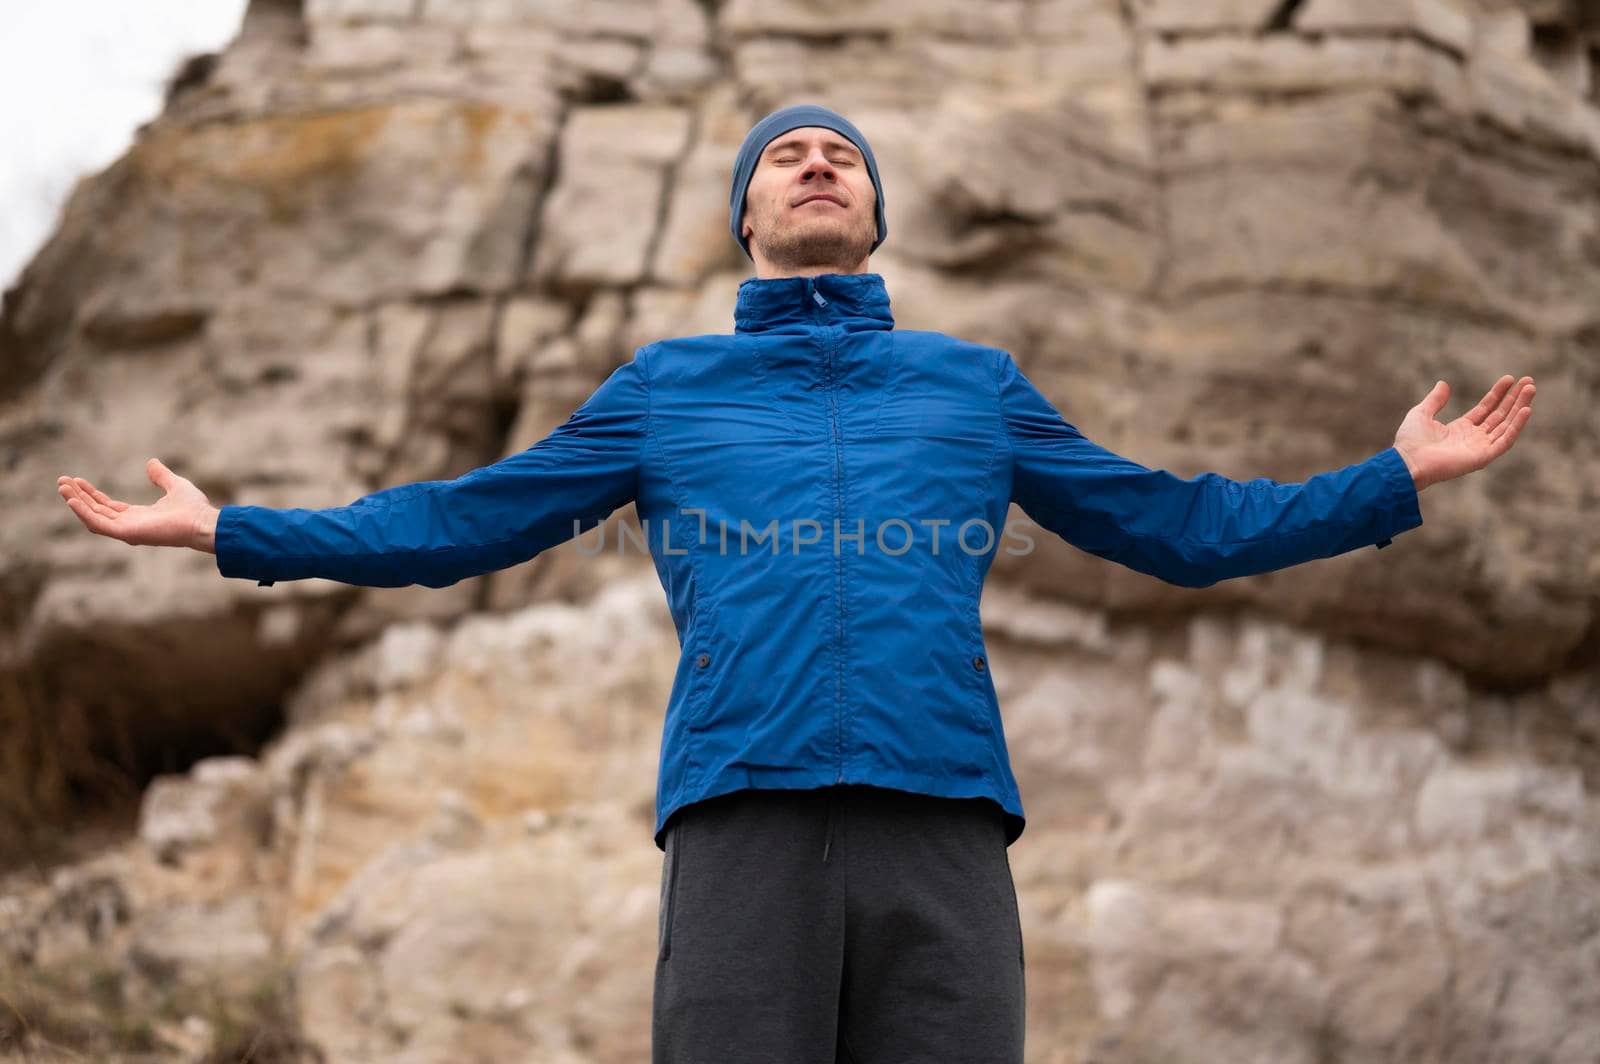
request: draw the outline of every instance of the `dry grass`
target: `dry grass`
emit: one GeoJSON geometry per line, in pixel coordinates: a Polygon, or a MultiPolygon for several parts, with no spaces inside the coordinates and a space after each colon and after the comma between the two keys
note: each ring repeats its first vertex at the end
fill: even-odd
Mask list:
{"type": "Polygon", "coordinates": [[[208,1064],[325,1064],[325,1054],[302,1036],[294,1010],[292,981],[286,971],[261,980],[244,997],[228,998],[210,986],[201,989],[153,988],[117,967],[78,965],[71,970],[8,972],[0,976],[0,1060],[153,1064],[182,1057],[208,1064]],[[176,1029],[191,1015],[205,1020],[212,1033],[210,1047],[198,1058],[178,1053],[161,1032],[176,1029]]]}
{"type": "Polygon", "coordinates": [[[98,1061],[110,1058],[123,1060],[162,1059],[151,1018],[135,1016],[126,1009],[121,973],[99,968],[80,976],[29,968],[7,972],[0,980],[0,1051],[6,1058],[98,1061]]]}
{"type": "Polygon", "coordinates": [[[122,821],[138,805],[139,785],[125,769],[98,752],[106,741],[108,723],[120,715],[103,713],[97,721],[81,703],[71,698],[51,698],[44,681],[36,672],[0,672],[0,868],[22,865],[49,866],[76,856],[61,826],[70,819],[122,810],[122,821]]]}

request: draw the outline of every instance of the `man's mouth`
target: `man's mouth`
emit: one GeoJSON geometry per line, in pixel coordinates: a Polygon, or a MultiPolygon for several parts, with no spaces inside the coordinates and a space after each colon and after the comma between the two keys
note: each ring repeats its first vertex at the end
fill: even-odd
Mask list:
{"type": "Polygon", "coordinates": [[[817,194],[805,198],[795,204],[796,207],[818,200],[823,200],[842,207],[843,203],[837,198],[828,194],[817,194]]]}

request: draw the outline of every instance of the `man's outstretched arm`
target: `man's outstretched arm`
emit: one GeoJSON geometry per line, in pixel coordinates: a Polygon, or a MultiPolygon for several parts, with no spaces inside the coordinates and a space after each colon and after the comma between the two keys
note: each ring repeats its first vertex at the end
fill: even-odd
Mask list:
{"type": "Polygon", "coordinates": [[[256,506],[212,506],[199,488],[151,458],[146,473],[167,494],[153,505],[134,505],[109,498],[82,478],[62,476],[57,489],[70,508],[94,532],[134,544],[185,546],[214,553],[223,576],[251,578],[266,586],[278,580],[317,577],[366,586],[449,586],[464,578],[509,567],[594,526],[635,497],[648,400],[642,353],[618,368],[561,426],[527,449],[451,480],[425,481],[379,490],[342,507],[323,509],[274,509],[256,506]]]}
{"type": "Polygon", "coordinates": [[[1432,420],[1447,395],[1442,382],[1405,416],[1394,445],[1360,463],[1316,475],[1301,483],[1280,483],[1264,477],[1240,482],[1209,472],[1185,479],[1123,458],[1090,441],[1065,420],[1003,351],[997,372],[1000,402],[1012,453],[1012,498],[1030,518],[1079,548],[1180,586],[1205,587],[1224,579],[1270,571],[1367,546],[1387,547],[1393,536],[1422,524],[1417,494],[1428,485],[1481,467],[1508,449],[1531,415],[1532,379],[1524,378],[1514,390],[1509,376],[1502,378],[1472,411],[1446,426],[1432,420]]]}

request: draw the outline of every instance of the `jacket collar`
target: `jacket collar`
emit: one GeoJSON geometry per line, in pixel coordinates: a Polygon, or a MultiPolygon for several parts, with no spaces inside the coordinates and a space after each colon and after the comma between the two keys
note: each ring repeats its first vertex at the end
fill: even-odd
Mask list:
{"type": "Polygon", "coordinates": [[[814,277],[748,278],[739,285],[734,313],[736,334],[799,327],[836,326],[851,331],[894,328],[887,291],[882,276],[876,273],[849,274],[825,273],[814,277]]]}

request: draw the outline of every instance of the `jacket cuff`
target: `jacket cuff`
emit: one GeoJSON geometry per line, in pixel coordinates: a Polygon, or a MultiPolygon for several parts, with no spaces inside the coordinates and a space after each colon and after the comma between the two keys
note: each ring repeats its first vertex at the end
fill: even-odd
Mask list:
{"type": "Polygon", "coordinates": [[[1415,481],[1403,458],[1395,447],[1391,446],[1373,457],[1372,461],[1377,463],[1383,475],[1385,486],[1385,497],[1380,507],[1382,514],[1379,526],[1380,537],[1375,544],[1375,548],[1381,549],[1391,544],[1393,536],[1423,524],[1415,481]]]}
{"type": "Polygon", "coordinates": [[[259,569],[252,566],[243,542],[244,532],[239,523],[243,516],[243,507],[235,505],[221,506],[214,535],[214,550],[219,574],[229,578],[256,578],[259,586],[271,586],[275,581],[268,577],[263,577],[259,569]]]}

